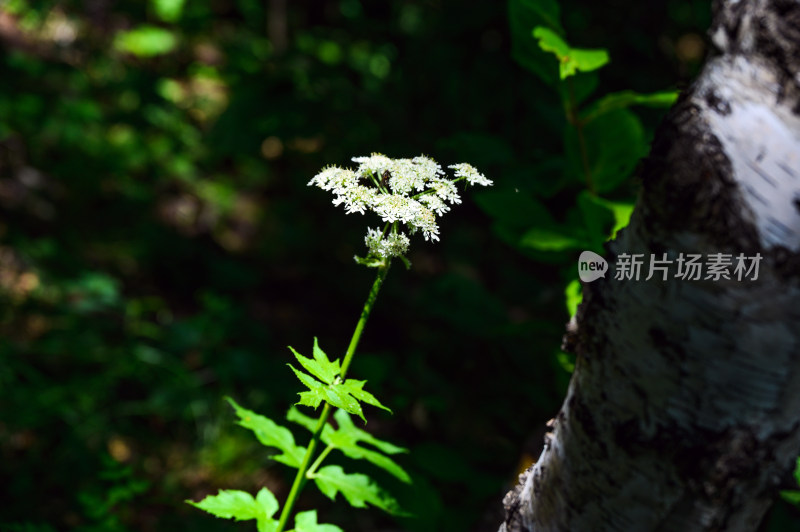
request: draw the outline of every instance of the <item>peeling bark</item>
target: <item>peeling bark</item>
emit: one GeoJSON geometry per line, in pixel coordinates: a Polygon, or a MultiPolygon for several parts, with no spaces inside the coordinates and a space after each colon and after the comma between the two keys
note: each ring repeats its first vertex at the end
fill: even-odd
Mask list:
{"type": "Polygon", "coordinates": [[[642,168],[643,189],[630,224],[608,247],[606,257],[611,264],[622,253],[677,257],[679,253],[762,255],[757,280],[615,280],[613,274],[584,286],[584,300],[577,313],[577,325],[564,338],[578,358],[566,398],[539,459],[504,500],[507,515],[500,531],[742,531],[755,530],[777,494],[777,487],[800,453],[800,3],[796,0],[730,0],[717,2],[711,36],[720,53],[708,62],[697,81],[683,94],[658,131],[650,154],[642,168]]]}

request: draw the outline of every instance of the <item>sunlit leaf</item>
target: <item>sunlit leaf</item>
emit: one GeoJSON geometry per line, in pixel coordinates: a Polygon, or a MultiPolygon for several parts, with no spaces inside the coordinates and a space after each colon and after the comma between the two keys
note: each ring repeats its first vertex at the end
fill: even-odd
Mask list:
{"type": "Polygon", "coordinates": [[[234,519],[238,521],[256,519],[259,532],[270,532],[277,529],[278,521],[271,518],[279,508],[279,504],[273,494],[266,488],[262,488],[254,499],[250,493],[238,490],[220,490],[217,495],[208,496],[199,502],[188,500],[186,502],[217,517],[234,519]]]}
{"type": "Polygon", "coordinates": [[[339,358],[331,362],[326,355],[319,347],[317,339],[315,336],[313,352],[314,360],[301,355],[291,347],[289,348],[295,356],[299,363],[310,373],[322,381],[328,384],[332,384],[341,372],[339,358]]]}
{"type": "Polygon", "coordinates": [[[346,474],[340,466],[332,465],[323,468],[316,472],[313,478],[321,492],[334,501],[337,493],[341,493],[351,506],[362,508],[370,504],[393,514],[401,514],[400,510],[396,500],[383,490],[367,476],[362,474],[346,474]]]}
{"type": "Polygon", "coordinates": [[[642,94],[631,91],[622,91],[609,94],[603,97],[593,104],[584,112],[581,115],[582,120],[587,123],[601,115],[615,110],[629,107],[635,105],[641,105],[651,107],[668,107],[675,103],[679,94],[677,91],[665,91],[647,94],[642,94]]]}
{"type": "Polygon", "coordinates": [[[333,414],[339,429],[323,432],[322,439],[324,443],[331,445],[353,459],[364,459],[388,472],[403,482],[410,483],[410,477],[397,463],[383,454],[360,446],[359,442],[369,444],[388,454],[395,454],[407,452],[407,450],[376,438],[367,432],[355,426],[345,410],[338,410],[333,414]]]}
{"type": "Polygon", "coordinates": [[[266,446],[281,449],[282,454],[271,457],[275,460],[291,467],[299,468],[301,462],[307,449],[296,445],[292,433],[286,428],[279,425],[270,419],[243,408],[238,405],[233,399],[227,398],[228,402],[233,406],[239,418],[238,424],[253,431],[260,443],[266,446]]]}
{"type": "Polygon", "coordinates": [[[149,57],[168,53],[176,47],[178,41],[176,36],[168,30],[154,26],[142,25],[131,30],[118,33],[115,39],[114,45],[118,50],[131,53],[138,56],[145,57],[149,57]]]}
{"type": "Polygon", "coordinates": [[[589,72],[602,67],[610,60],[607,51],[603,49],[584,49],[572,48],[554,31],[544,26],[537,26],[533,31],[533,37],[537,39],[542,50],[551,52],[556,55],[559,62],[559,73],[562,80],[573,75],[578,71],[589,72]]]}
{"type": "Polygon", "coordinates": [[[295,517],[295,525],[294,532],[343,532],[343,530],[336,525],[328,524],[318,524],[316,510],[309,510],[311,511],[300,512],[295,517]]]}
{"type": "Polygon", "coordinates": [[[567,311],[571,319],[576,314],[578,306],[582,300],[582,294],[580,281],[578,279],[574,279],[569,283],[565,289],[565,300],[567,311]]]}
{"type": "Polygon", "coordinates": [[[157,17],[166,22],[172,23],[176,22],[180,19],[184,6],[185,0],[151,0],[151,4],[155,10],[157,17]]]}

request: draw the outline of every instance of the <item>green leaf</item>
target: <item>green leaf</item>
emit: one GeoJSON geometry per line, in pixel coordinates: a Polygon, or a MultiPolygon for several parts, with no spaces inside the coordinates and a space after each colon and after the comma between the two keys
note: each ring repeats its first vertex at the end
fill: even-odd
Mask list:
{"type": "MultiPolygon", "coordinates": [[[[325,384],[315,380],[310,376],[298,370],[290,365],[291,369],[295,372],[300,381],[308,387],[309,391],[299,393],[300,399],[297,404],[308,406],[316,409],[323,400],[336,408],[341,408],[351,413],[358,415],[362,420],[366,421],[363,415],[363,411],[358,401],[350,392],[347,387],[350,380],[346,381],[345,383],[325,384]]],[[[352,388],[352,384],[348,387],[352,388]]]]}
{"type": "Polygon", "coordinates": [[[617,202],[608,200],[583,192],[589,197],[590,201],[607,209],[612,215],[614,219],[614,225],[607,239],[609,240],[615,238],[618,231],[627,226],[634,209],[634,203],[621,201],[617,202]]]}
{"type": "Polygon", "coordinates": [[[495,220],[516,227],[528,227],[532,225],[538,225],[552,222],[552,218],[546,206],[529,194],[519,190],[504,188],[498,188],[474,194],[475,200],[481,208],[495,220]]]}
{"type": "Polygon", "coordinates": [[[793,474],[795,480],[800,486],[800,457],[798,457],[796,461],[796,465],[793,474]]]}
{"type": "Polygon", "coordinates": [[[313,360],[301,355],[291,347],[289,348],[294,354],[299,363],[310,373],[318,378],[322,381],[328,384],[332,384],[339,375],[341,371],[340,367],[339,358],[332,362],[330,361],[325,353],[319,348],[316,336],[314,339],[313,360]]]}
{"type": "Polygon", "coordinates": [[[546,26],[556,30],[561,31],[559,3],[555,0],[509,0],[508,4],[511,39],[512,57],[522,66],[533,72],[545,82],[551,85],[557,82],[557,70],[548,54],[540,49],[535,41],[531,39],[531,28],[538,26],[546,26]]]}
{"type": "Polygon", "coordinates": [[[542,50],[554,53],[559,61],[559,73],[562,80],[573,75],[578,71],[589,72],[600,68],[610,61],[607,51],[603,49],[584,49],[572,48],[555,32],[547,27],[537,26],[532,33],[542,50]]]}
{"type": "Polygon", "coordinates": [[[522,237],[519,244],[523,247],[527,247],[541,251],[583,250],[586,246],[586,239],[555,230],[536,227],[527,231],[522,237]]]}
{"type": "Polygon", "coordinates": [[[372,394],[364,390],[363,387],[366,383],[366,381],[361,381],[353,379],[348,379],[343,383],[338,386],[346,393],[363,402],[387,411],[391,413],[392,411],[379,402],[372,394]]]}
{"type": "MultiPolygon", "coordinates": [[[[615,189],[629,177],[640,158],[647,154],[647,149],[643,128],[638,118],[627,109],[619,109],[604,114],[585,125],[582,130],[586,149],[586,155],[593,188],[595,193],[604,193],[615,189]]],[[[568,166],[567,170],[571,175],[585,179],[579,138],[576,128],[566,128],[565,133],[565,149],[568,166]]]]}
{"type": "Polygon", "coordinates": [[[569,283],[565,289],[566,307],[570,318],[574,317],[577,311],[578,306],[582,300],[582,293],[580,281],[578,279],[574,279],[569,283]]]}
{"type": "Polygon", "coordinates": [[[168,30],[154,26],[142,25],[131,30],[123,32],[117,33],[114,43],[114,47],[118,50],[136,55],[142,57],[148,57],[165,54],[173,50],[176,46],[178,41],[175,35],[168,30]]]}
{"type": "Polygon", "coordinates": [[[310,390],[299,393],[300,399],[297,404],[308,406],[316,408],[324,401],[335,407],[356,415],[366,422],[359,401],[378,407],[391,412],[370,393],[362,389],[366,382],[350,379],[340,383],[339,373],[341,372],[339,358],[332,362],[319,347],[315,337],[313,360],[303,356],[290,347],[295,356],[302,366],[319,380],[289,365],[298,378],[310,390]]]}
{"type": "Polygon", "coordinates": [[[253,431],[260,443],[266,446],[280,449],[283,454],[272,456],[273,459],[290,467],[299,468],[305,453],[307,449],[296,445],[292,433],[286,428],[279,425],[268,418],[241,407],[232,399],[228,397],[227,401],[233,406],[239,418],[238,424],[253,431]]]}
{"type": "Polygon", "coordinates": [[[578,195],[577,201],[581,216],[585,225],[588,243],[590,249],[597,252],[601,252],[603,243],[608,240],[615,222],[614,216],[611,210],[593,194],[585,190],[578,195]]]}
{"type": "Polygon", "coordinates": [[[249,493],[238,490],[220,490],[217,495],[209,496],[198,502],[187,500],[186,502],[215,516],[226,519],[231,518],[238,521],[256,519],[259,532],[271,532],[277,529],[278,521],[271,518],[279,508],[279,504],[273,494],[266,488],[262,488],[258,493],[255,499],[249,493]]]}
{"type": "Polygon", "coordinates": [[[333,414],[339,429],[323,434],[322,439],[324,443],[331,445],[353,459],[364,459],[388,472],[400,480],[407,483],[411,482],[410,476],[395,462],[381,453],[368,449],[359,446],[360,441],[369,444],[388,454],[395,454],[407,452],[407,450],[376,438],[367,432],[355,426],[350,417],[344,410],[338,410],[333,414]]]}
{"type": "Polygon", "coordinates": [[[343,530],[336,525],[328,524],[318,524],[316,510],[307,511],[298,513],[295,517],[295,527],[294,532],[343,532],[343,530]]]}
{"type": "Polygon", "coordinates": [[[171,23],[177,22],[180,18],[184,7],[185,0],[151,0],[151,3],[158,17],[163,21],[171,23]]]}
{"type": "Polygon", "coordinates": [[[674,104],[679,95],[678,91],[665,91],[647,94],[642,94],[631,91],[622,91],[609,94],[600,99],[581,114],[581,119],[587,123],[604,114],[615,110],[629,107],[635,105],[642,105],[650,107],[668,107],[674,104]]]}
{"type": "Polygon", "coordinates": [[[784,490],[779,492],[782,499],[791,504],[800,505],[800,491],[788,490],[784,490]]]}
{"type": "Polygon", "coordinates": [[[396,500],[383,490],[367,476],[362,474],[346,474],[340,466],[332,465],[320,469],[313,478],[321,492],[334,501],[337,493],[341,493],[352,507],[366,508],[367,503],[382,509],[388,513],[397,515],[401,513],[396,500]]]}

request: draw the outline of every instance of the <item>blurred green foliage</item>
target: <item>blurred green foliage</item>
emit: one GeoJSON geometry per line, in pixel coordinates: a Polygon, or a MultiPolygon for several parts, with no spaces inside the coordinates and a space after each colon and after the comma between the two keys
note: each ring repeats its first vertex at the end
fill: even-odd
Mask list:
{"type": "MultiPolygon", "coordinates": [[[[281,417],[296,399],[296,383],[285,367],[292,354],[284,347],[318,335],[332,353],[343,352],[354,324],[372,273],[355,266],[352,256],[363,251],[361,218],[343,216],[305,185],[320,167],[377,150],[395,158],[427,154],[445,164],[467,160],[497,183],[442,226],[443,242],[416,247],[411,270],[391,276],[379,298],[352,374],[380,392],[396,415],[369,414],[370,432],[411,449],[397,460],[415,482],[397,496],[417,517],[395,520],[378,512],[353,513],[320,497],[300,504],[348,530],[375,530],[386,525],[421,531],[496,530],[503,493],[539,451],[543,422],[557,410],[569,375],[558,345],[567,318],[564,295],[572,249],[539,250],[519,243],[531,229],[556,231],[576,216],[598,216],[594,198],[578,199],[586,185],[570,177],[569,134],[561,95],[541,79],[557,80],[557,62],[539,48],[530,31],[560,20],[572,47],[608,49],[611,63],[575,82],[576,99],[589,114],[604,104],[588,95],[632,90],[642,95],[685,84],[703,61],[709,1],[670,0],[656,5],[626,1],[556,3],[434,0],[379,2],[360,0],[194,2],[181,0],[7,0],[0,4],[0,473],[6,495],[0,508],[1,530],[231,530],[232,524],[208,518],[183,503],[225,486],[256,492],[264,485],[285,496],[290,480],[243,431],[230,429],[233,416],[220,397],[230,394],[265,415],[281,417]]],[[[664,109],[639,108],[635,117],[645,146],[664,109]]],[[[615,123],[587,132],[602,141],[607,128],[631,122],[619,101],[605,103],[615,123]]],[[[630,179],[603,201],[623,205],[636,191],[630,179]]],[[[596,154],[591,163],[602,169],[619,154],[596,154]]]]}

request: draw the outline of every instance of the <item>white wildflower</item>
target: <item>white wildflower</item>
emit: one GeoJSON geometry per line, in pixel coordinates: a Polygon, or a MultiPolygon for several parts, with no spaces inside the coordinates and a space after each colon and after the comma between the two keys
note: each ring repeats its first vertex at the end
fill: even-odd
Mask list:
{"type": "Polygon", "coordinates": [[[471,165],[467,163],[459,163],[448,167],[454,170],[454,174],[456,178],[464,177],[469,184],[476,185],[489,186],[493,184],[493,182],[487,178],[471,165]]]}
{"type": "Polygon", "coordinates": [[[357,172],[360,176],[369,176],[370,174],[374,174],[380,177],[383,172],[391,169],[393,162],[391,159],[382,154],[374,153],[367,157],[353,157],[351,161],[358,163],[359,165],[357,172]]]}
{"type": "Polygon", "coordinates": [[[334,166],[326,167],[307,183],[334,193],[334,205],[343,205],[347,213],[365,213],[371,210],[389,225],[382,231],[370,228],[365,239],[369,252],[367,257],[358,261],[369,266],[378,266],[387,260],[398,256],[408,264],[404,257],[409,247],[409,237],[401,231],[398,224],[405,224],[410,234],[422,232],[425,240],[438,241],[440,236],[437,218],[450,210],[450,204],[457,204],[462,202],[454,181],[465,179],[469,184],[486,186],[493,183],[469,164],[463,163],[450,166],[454,170],[455,180],[448,179],[439,164],[429,157],[419,156],[409,159],[392,159],[381,154],[374,153],[367,157],[353,157],[353,161],[359,165],[355,171],[334,166]]]}
{"type": "Polygon", "coordinates": [[[334,191],[335,194],[340,194],[345,190],[357,185],[358,183],[358,178],[352,170],[340,168],[336,166],[329,166],[324,169],[308,182],[308,186],[314,185],[324,190],[334,191]]]}
{"type": "Polygon", "coordinates": [[[450,202],[452,204],[460,204],[461,202],[459,194],[455,184],[451,181],[443,179],[438,179],[431,183],[431,187],[437,196],[443,200],[450,202]]]}
{"type": "Polygon", "coordinates": [[[380,230],[368,228],[368,233],[365,238],[365,242],[369,250],[370,254],[385,258],[399,257],[404,256],[408,249],[410,242],[407,236],[401,233],[390,233],[384,237],[380,230]]]}
{"type": "Polygon", "coordinates": [[[419,197],[419,202],[423,204],[428,208],[436,213],[437,216],[440,216],[449,211],[450,207],[438,196],[434,194],[426,194],[419,197]]]}

